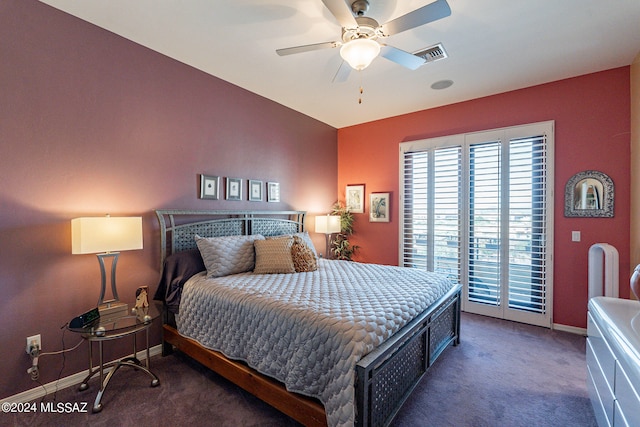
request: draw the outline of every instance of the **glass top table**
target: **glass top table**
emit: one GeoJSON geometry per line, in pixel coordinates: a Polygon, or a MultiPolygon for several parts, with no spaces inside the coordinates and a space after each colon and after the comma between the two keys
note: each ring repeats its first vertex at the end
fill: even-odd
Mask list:
{"type": "Polygon", "coordinates": [[[161,312],[161,308],[157,302],[151,302],[148,307],[128,309],[125,311],[109,315],[101,315],[99,319],[91,325],[83,328],[77,328],[67,327],[70,331],[81,334],[87,339],[96,341],[102,339],[113,339],[117,338],[122,334],[128,335],[135,332],[143,330],[149,326],[152,322],[160,316],[161,312]]]}
{"type": "Polygon", "coordinates": [[[157,387],[160,383],[159,379],[150,369],[149,330],[154,320],[160,316],[161,312],[160,304],[156,302],[150,302],[148,307],[128,309],[128,305],[121,310],[107,315],[101,314],[99,319],[89,326],[81,328],[73,328],[68,325],[67,329],[82,336],[88,342],[89,364],[89,373],[78,388],[82,391],[89,388],[88,382],[94,375],[99,374],[100,378],[100,387],[93,408],[93,412],[100,412],[102,408],[101,400],[111,378],[120,367],[128,366],[145,373],[151,377],[151,387],[157,387]],[[105,363],[103,359],[103,345],[104,341],[120,339],[131,335],[133,339],[133,353],[129,356],[110,362],[105,363]],[[137,342],[136,336],[138,332],[145,332],[145,359],[144,364],[138,359],[137,342]],[[93,366],[93,342],[98,342],[99,350],[99,366],[93,366]],[[106,375],[104,371],[111,368],[106,375]]]}

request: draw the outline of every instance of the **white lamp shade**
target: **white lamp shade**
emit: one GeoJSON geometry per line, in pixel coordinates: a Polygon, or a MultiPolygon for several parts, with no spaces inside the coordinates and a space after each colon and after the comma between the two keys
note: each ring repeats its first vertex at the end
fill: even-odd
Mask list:
{"type": "Polygon", "coordinates": [[[72,254],[82,254],[108,252],[142,249],[143,245],[142,217],[106,217],[84,217],[71,220],[72,230],[72,254]]]}
{"type": "Polygon", "coordinates": [[[316,233],[321,233],[326,234],[337,233],[341,231],[341,220],[340,216],[322,215],[320,216],[316,216],[316,233]]]}
{"type": "Polygon", "coordinates": [[[352,40],[346,43],[341,47],[340,52],[341,57],[354,69],[359,71],[369,66],[372,61],[377,57],[380,51],[380,45],[376,41],[364,38],[352,40]]]}

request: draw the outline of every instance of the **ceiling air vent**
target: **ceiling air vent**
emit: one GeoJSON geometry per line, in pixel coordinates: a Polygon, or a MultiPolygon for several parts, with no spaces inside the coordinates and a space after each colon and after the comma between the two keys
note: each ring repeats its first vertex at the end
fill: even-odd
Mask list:
{"type": "Polygon", "coordinates": [[[435,61],[447,58],[448,56],[442,44],[440,42],[439,44],[413,52],[413,54],[422,58],[425,60],[425,63],[435,62],[435,61]]]}

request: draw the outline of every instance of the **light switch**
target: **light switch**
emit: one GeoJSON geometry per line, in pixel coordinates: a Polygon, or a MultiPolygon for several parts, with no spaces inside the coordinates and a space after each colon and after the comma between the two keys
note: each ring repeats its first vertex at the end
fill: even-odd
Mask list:
{"type": "Polygon", "coordinates": [[[580,242],[581,240],[581,232],[579,231],[572,231],[572,241],[575,242],[580,242]]]}

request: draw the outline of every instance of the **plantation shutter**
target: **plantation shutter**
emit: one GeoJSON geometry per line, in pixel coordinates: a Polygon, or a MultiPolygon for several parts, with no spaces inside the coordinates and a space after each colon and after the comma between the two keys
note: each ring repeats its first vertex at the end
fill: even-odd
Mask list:
{"type": "Polygon", "coordinates": [[[465,296],[463,306],[464,310],[550,327],[551,317],[551,299],[552,185],[551,161],[553,134],[553,122],[404,143],[400,146],[401,220],[400,265],[442,273],[463,284],[465,296]]]}
{"type": "Polygon", "coordinates": [[[545,193],[547,178],[547,138],[543,135],[538,137],[514,139],[510,141],[510,196],[509,217],[511,218],[509,232],[509,265],[511,266],[509,288],[509,307],[544,314],[547,306],[546,284],[547,270],[547,248],[545,236],[548,232],[546,228],[547,220],[547,200],[545,193]]]}
{"type": "Polygon", "coordinates": [[[461,147],[447,147],[428,151],[406,153],[404,159],[404,193],[403,252],[403,266],[420,268],[445,274],[458,283],[460,279],[460,259],[459,252],[461,232],[460,227],[460,197],[461,147]],[[435,255],[427,257],[427,253],[435,255]]]}

